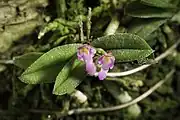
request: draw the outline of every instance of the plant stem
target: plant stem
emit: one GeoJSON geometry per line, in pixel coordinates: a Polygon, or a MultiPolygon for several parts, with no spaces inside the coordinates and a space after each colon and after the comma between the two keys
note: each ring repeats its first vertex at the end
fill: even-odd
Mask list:
{"type": "Polygon", "coordinates": [[[116,14],[112,16],[112,19],[105,31],[104,35],[111,35],[115,33],[118,28],[120,23],[118,19],[118,16],[116,14]]]}
{"type": "Polygon", "coordinates": [[[80,20],[79,24],[80,30],[80,39],[82,43],[84,42],[84,38],[83,27],[82,17],[80,15],[80,20]]]}
{"type": "Polygon", "coordinates": [[[56,7],[57,11],[57,16],[60,17],[65,18],[65,13],[67,9],[66,5],[66,1],[64,0],[56,0],[56,5],[57,9],[56,7]]]}
{"type": "Polygon", "coordinates": [[[86,27],[87,25],[87,41],[89,41],[91,28],[91,19],[92,15],[91,8],[88,8],[88,13],[86,27]]]}
{"type": "Polygon", "coordinates": [[[0,64],[14,64],[14,61],[12,60],[0,60],[0,64]]]}

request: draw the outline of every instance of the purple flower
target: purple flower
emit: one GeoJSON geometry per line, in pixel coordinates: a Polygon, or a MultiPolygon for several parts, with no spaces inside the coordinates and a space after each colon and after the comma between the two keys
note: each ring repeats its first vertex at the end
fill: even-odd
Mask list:
{"type": "Polygon", "coordinates": [[[101,69],[99,73],[98,74],[99,80],[104,80],[106,77],[106,75],[110,68],[111,69],[114,67],[115,57],[110,54],[106,54],[102,56],[98,59],[98,64],[101,65],[101,69]]]}
{"type": "Polygon", "coordinates": [[[84,45],[78,48],[78,50],[77,55],[79,60],[84,61],[86,64],[86,70],[89,75],[94,75],[96,72],[96,67],[93,61],[93,58],[96,52],[96,50],[92,47],[89,45],[84,45]]]}
{"type": "Polygon", "coordinates": [[[96,52],[96,50],[92,47],[90,45],[86,45],[86,44],[78,48],[78,52],[77,53],[78,59],[86,62],[91,61],[92,61],[93,58],[96,52]]]}
{"type": "Polygon", "coordinates": [[[94,63],[92,62],[94,61],[86,63],[86,70],[89,75],[93,76],[96,72],[96,67],[94,63]]]}

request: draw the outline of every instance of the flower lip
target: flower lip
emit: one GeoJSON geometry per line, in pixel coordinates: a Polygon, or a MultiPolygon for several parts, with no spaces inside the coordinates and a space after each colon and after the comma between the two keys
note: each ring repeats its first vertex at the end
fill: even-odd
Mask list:
{"type": "Polygon", "coordinates": [[[78,48],[78,52],[77,53],[78,59],[85,62],[86,66],[86,70],[88,74],[92,76],[93,75],[96,73],[96,67],[93,61],[93,58],[96,52],[95,48],[94,48],[91,46],[86,44],[78,48]]]}
{"type": "Polygon", "coordinates": [[[78,52],[77,53],[78,59],[87,62],[85,61],[89,61],[90,58],[91,60],[94,56],[96,52],[96,50],[92,47],[89,45],[86,44],[78,48],[78,52]]]}
{"type": "Polygon", "coordinates": [[[92,62],[88,62],[90,63],[86,63],[86,70],[88,74],[92,76],[93,75],[95,75],[96,71],[96,67],[94,63],[92,62]]]}
{"type": "Polygon", "coordinates": [[[102,65],[101,66],[101,69],[99,73],[98,72],[98,76],[100,80],[104,80],[106,77],[106,75],[110,68],[111,70],[114,66],[115,61],[115,57],[110,53],[107,54],[103,55],[98,59],[98,64],[102,65]]]}
{"type": "Polygon", "coordinates": [[[98,65],[99,63],[104,70],[112,69],[114,67],[115,57],[108,53],[109,54],[106,54],[102,56],[98,59],[98,65]]]}

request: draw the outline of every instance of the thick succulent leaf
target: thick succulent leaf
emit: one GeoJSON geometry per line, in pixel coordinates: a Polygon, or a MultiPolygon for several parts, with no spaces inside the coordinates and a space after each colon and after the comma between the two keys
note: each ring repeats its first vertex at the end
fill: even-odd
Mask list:
{"type": "Polygon", "coordinates": [[[126,6],[125,11],[126,14],[133,17],[144,18],[169,18],[173,16],[174,12],[174,10],[170,9],[166,9],[154,7],[148,6],[143,4],[138,1],[133,1],[135,2],[132,2],[126,6]]]}
{"type": "Polygon", "coordinates": [[[68,60],[76,53],[77,49],[80,45],[81,44],[67,44],[69,45],[65,45],[57,47],[52,49],[46,53],[44,54],[32,64],[28,67],[22,75],[21,74],[20,80],[26,83],[32,84],[36,84],[45,82],[46,80],[44,76],[48,76],[48,80],[51,80],[54,79],[54,75],[57,75],[59,71],[56,70],[61,70],[61,66],[68,60]],[[51,74],[47,72],[49,71],[50,73],[51,71],[53,76],[52,79],[50,79],[51,74]],[[43,72],[46,73],[46,75],[43,75],[43,72]],[[53,72],[54,70],[54,74],[53,72]],[[52,67],[53,66],[55,67],[52,67]]]}
{"type": "Polygon", "coordinates": [[[153,51],[149,45],[147,44],[145,40],[140,37],[139,36],[127,33],[120,33],[116,34],[107,36],[101,37],[97,39],[92,42],[92,45],[98,48],[103,48],[103,49],[112,51],[113,55],[116,57],[116,61],[131,61],[141,59],[146,57],[150,55],[153,51]]]}
{"type": "Polygon", "coordinates": [[[131,27],[128,28],[128,32],[135,34],[145,39],[146,38],[152,33],[156,30],[163,24],[168,20],[166,19],[156,19],[158,18],[153,19],[149,19],[143,20],[145,19],[137,19],[139,18],[135,19],[129,26],[131,27]]]}
{"type": "Polygon", "coordinates": [[[176,8],[176,5],[170,3],[170,0],[141,0],[142,3],[147,5],[156,7],[165,8],[176,8]]]}
{"type": "Polygon", "coordinates": [[[26,69],[28,67],[42,55],[44,54],[40,52],[30,52],[32,53],[28,53],[20,56],[17,56],[13,58],[14,64],[15,65],[23,69],[26,69]]]}
{"type": "Polygon", "coordinates": [[[71,72],[71,73],[67,79],[59,85],[58,86],[54,86],[54,89],[53,94],[60,95],[62,95],[73,92],[78,85],[83,81],[86,76],[85,70],[84,67],[84,63],[81,63],[77,65],[78,66],[74,68],[71,72]]]}

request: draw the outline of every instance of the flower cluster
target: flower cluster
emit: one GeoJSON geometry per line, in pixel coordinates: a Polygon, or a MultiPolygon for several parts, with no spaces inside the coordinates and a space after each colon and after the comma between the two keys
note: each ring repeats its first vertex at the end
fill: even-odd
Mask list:
{"type": "MultiPolygon", "coordinates": [[[[96,53],[96,49],[89,45],[84,45],[78,48],[78,50],[77,55],[79,60],[84,61],[86,64],[86,70],[88,74],[92,76],[95,75],[97,68],[96,70],[96,66],[93,60],[94,57],[96,53]]],[[[109,53],[108,55],[107,53],[99,57],[97,63],[100,67],[101,68],[99,72],[98,71],[98,76],[100,80],[104,80],[106,77],[108,71],[114,67],[114,64],[115,60],[114,56],[111,56],[113,55],[109,53]]]]}

